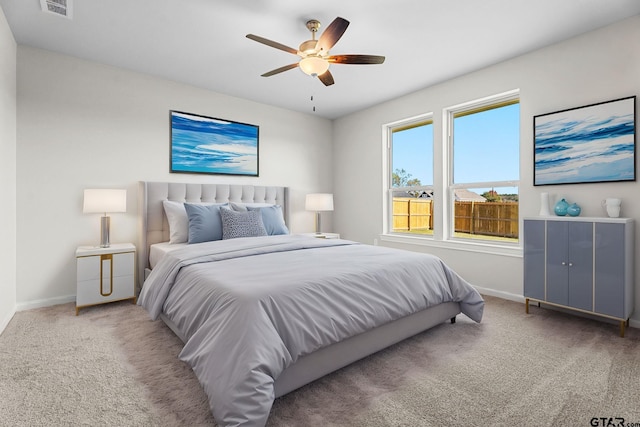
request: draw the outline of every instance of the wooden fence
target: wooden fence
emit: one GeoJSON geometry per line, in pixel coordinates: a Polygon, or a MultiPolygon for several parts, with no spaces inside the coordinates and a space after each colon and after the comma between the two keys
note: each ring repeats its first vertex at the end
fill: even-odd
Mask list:
{"type": "Polygon", "coordinates": [[[433,229],[433,208],[431,199],[409,198],[399,198],[393,197],[393,231],[424,231],[433,229]]]}
{"type": "MultiPolygon", "coordinates": [[[[455,201],[455,232],[512,238],[518,238],[519,232],[519,204],[512,202],[487,202],[455,201]]],[[[393,198],[393,231],[423,232],[433,229],[433,205],[431,199],[406,198],[393,198]]]]}

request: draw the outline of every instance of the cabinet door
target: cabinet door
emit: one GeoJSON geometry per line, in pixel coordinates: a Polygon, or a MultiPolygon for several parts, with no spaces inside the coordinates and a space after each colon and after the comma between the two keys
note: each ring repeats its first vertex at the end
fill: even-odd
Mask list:
{"type": "Polygon", "coordinates": [[[568,261],[569,280],[568,289],[568,305],[571,307],[589,311],[593,311],[593,223],[587,222],[576,222],[569,223],[568,232],[569,246],[568,261]]]}
{"type": "Polygon", "coordinates": [[[524,296],[541,300],[545,300],[545,221],[533,220],[524,220],[524,296]]]}
{"type": "Polygon", "coordinates": [[[555,221],[547,221],[547,273],[546,300],[557,304],[568,305],[568,228],[569,224],[567,222],[555,221]]]}
{"type": "Polygon", "coordinates": [[[596,225],[595,272],[595,312],[620,318],[625,318],[624,309],[625,305],[624,296],[625,292],[625,233],[623,224],[599,223],[596,225]]]}

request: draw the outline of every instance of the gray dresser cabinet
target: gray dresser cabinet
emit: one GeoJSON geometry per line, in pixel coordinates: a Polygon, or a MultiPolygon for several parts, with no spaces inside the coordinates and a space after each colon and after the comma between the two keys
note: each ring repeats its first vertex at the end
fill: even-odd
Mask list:
{"type": "Polygon", "coordinates": [[[538,217],[524,219],[524,292],[527,314],[530,301],[562,307],[610,318],[620,322],[620,335],[624,336],[625,327],[633,310],[633,220],[625,218],[599,218],[538,217]]]}

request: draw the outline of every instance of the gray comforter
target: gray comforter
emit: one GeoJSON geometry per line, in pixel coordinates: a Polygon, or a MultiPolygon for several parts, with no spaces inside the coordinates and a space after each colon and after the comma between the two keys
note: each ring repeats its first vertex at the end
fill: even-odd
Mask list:
{"type": "Polygon", "coordinates": [[[177,326],[186,340],[180,358],[190,365],[207,393],[213,415],[218,423],[225,426],[261,426],[266,423],[274,398],[273,383],[280,373],[299,358],[320,348],[440,303],[452,301],[460,303],[461,311],[477,322],[481,321],[484,303],[477,291],[437,258],[430,255],[359,244],[344,240],[311,238],[303,236],[288,235],[236,239],[196,244],[169,253],[160,261],[144,284],[139,300],[155,321],[163,311],[177,326]]]}

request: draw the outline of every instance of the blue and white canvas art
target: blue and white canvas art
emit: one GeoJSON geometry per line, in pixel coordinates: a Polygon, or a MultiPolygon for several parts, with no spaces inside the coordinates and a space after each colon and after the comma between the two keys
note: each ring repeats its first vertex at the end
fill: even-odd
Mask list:
{"type": "Polygon", "coordinates": [[[259,168],[258,157],[259,127],[254,125],[224,120],[176,111],[170,111],[171,123],[171,172],[218,174],[257,176],[259,168]]]}
{"type": "Polygon", "coordinates": [[[635,96],[562,111],[534,116],[534,185],[564,184],[621,181],[635,181],[635,96]]]}

